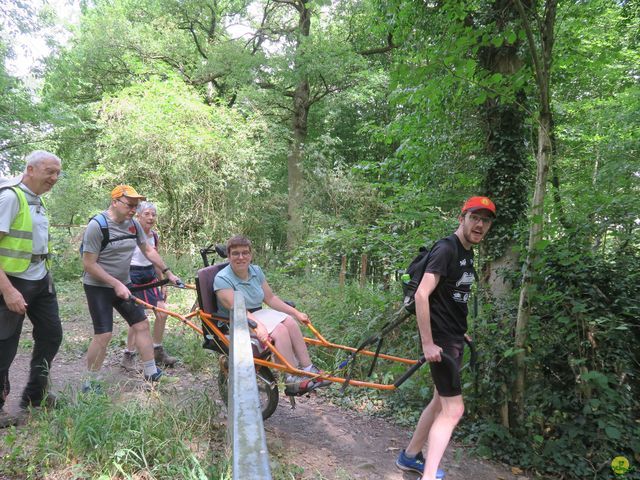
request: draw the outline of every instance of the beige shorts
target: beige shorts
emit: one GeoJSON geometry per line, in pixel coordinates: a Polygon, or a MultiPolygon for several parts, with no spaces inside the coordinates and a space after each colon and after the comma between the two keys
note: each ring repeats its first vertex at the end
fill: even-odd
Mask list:
{"type": "Polygon", "coordinates": [[[262,309],[254,312],[253,311],[253,315],[256,320],[260,321],[266,329],[269,334],[275,329],[277,325],[283,322],[288,315],[279,311],[271,309],[262,309]]]}

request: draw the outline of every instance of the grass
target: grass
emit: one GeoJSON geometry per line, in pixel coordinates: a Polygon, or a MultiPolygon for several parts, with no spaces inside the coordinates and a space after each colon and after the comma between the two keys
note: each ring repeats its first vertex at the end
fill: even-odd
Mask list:
{"type": "Polygon", "coordinates": [[[152,395],[145,401],[120,402],[117,396],[89,394],[74,395],[69,391],[61,396],[62,406],[55,410],[34,412],[28,429],[13,429],[6,435],[2,446],[3,460],[0,466],[0,473],[11,478],[51,478],[71,468],[74,478],[149,478],[160,479],[187,478],[191,479],[226,478],[228,467],[224,451],[225,426],[216,422],[220,410],[208,395],[200,394],[176,405],[159,395],[152,395]]]}

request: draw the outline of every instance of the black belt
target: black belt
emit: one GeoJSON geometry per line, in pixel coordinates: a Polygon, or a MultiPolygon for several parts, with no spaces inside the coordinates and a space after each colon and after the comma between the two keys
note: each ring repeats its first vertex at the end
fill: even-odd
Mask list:
{"type": "Polygon", "coordinates": [[[39,262],[47,260],[49,257],[49,255],[47,254],[33,254],[31,257],[31,263],[39,263],[39,262]]]}
{"type": "Polygon", "coordinates": [[[258,308],[246,309],[251,313],[253,313],[262,309],[262,307],[256,307],[258,308]]]}
{"type": "Polygon", "coordinates": [[[130,265],[130,270],[146,270],[148,269],[153,268],[153,265],[145,266],[138,266],[132,265],[131,267],[130,265]]]}

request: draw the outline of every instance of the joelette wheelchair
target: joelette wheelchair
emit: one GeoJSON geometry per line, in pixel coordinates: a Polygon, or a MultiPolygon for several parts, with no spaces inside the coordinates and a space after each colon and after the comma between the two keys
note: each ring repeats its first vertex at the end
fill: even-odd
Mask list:
{"type": "MultiPolygon", "coordinates": [[[[310,323],[306,325],[314,337],[304,337],[306,343],[320,348],[345,351],[348,355],[339,364],[334,371],[317,374],[306,372],[290,364],[270,341],[261,344],[256,338],[252,338],[253,352],[256,376],[263,419],[267,419],[274,413],[279,401],[279,385],[274,372],[317,378],[340,384],[345,388],[349,386],[374,388],[381,390],[395,390],[425,363],[424,356],[417,360],[388,355],[380,352],[383,337],[392,329],[399,325],[412,315],[403,306],[379,333],[366,339],[357,348],[330,342],[310,323]],[[352,378],[349,367],[359,357],[371,357],[371,363],[368,376],[370,376],[378,359],[404,364],[408,367],[400,377],[392,383],[386,384],[352,378]],[[378,342],[376,351],[367,350],[366,346],[378,342]]],[[[213,286],[215,275],[229,263],[226,261],[209,266],[208,255],[215,253],[224,258],[226,254],[224,247],[213,245],[200,250],[205,266],[197,271],[195,285],[184,285],[185,288],[196,289],[197,300],[189,313],[184,315],[153,306],[134,297],[132,299],[147,309],[163,312],[180,321],[203,336],[203,348],[218,353],[219,371],[217,381],[222,400],[227,403],[229,367],[229,319],[216,315],[217,309],[213,286]],[[195,322],[199,320],[201,327],[195,322]]],[[[442,359],[454,376],[457,368],[455,361],[443,353],[442,359]]],[[[309,393],[292,394],[284,388],[293,408],[295,407],[295,396],[309,393]]],[[[475,350],[470,342],[471,352],[471,368],[475,366],[475,350]]]]}

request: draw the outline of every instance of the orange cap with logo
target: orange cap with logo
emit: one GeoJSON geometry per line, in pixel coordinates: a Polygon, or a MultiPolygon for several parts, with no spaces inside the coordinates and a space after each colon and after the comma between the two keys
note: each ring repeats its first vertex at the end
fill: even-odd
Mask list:
{"type": "Polygon", "coordinates": [[[145,196],[141,195],[132,187],[128,185],[118,185],[112,190],[111,194],[111,198],[115,200],[124,196],[131,198],[137,199],[146,200],[145,196]]]}
{"type": "Polygon", "coordinates": [[[496,216],[496,208],[493,202],[489,198],[482,196],[474,196],[466,200],[462,208],[462,214],[468,211],[473,212],[479,210],[485,209],[490,211],[495,218],[496,216]]]}

